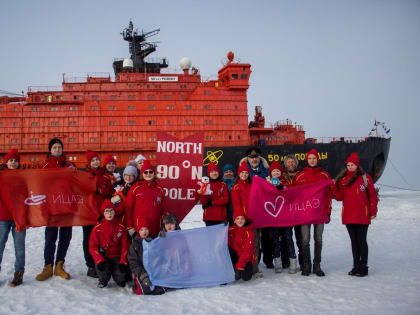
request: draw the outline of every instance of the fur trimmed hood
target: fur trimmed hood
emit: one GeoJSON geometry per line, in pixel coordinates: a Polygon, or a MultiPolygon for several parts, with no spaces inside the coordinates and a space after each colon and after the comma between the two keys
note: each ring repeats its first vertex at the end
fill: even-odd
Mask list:
{"type": "MultiPolygon", "coordinates": [[[[267,160],[261,156],[260,155],[260,160],[262,161],[264,168],[269,169],[269,164],[267,160]]],[[[247,157],[242,158],[239,162],[238,165],[238,166],[242,164],[241,163],[245,161],[246,163],[247,161],[247,157]]]]}

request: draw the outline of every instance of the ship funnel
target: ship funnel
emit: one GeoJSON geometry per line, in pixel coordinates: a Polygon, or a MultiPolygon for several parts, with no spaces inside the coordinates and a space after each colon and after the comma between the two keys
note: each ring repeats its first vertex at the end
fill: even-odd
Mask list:
{"type": "Polygon", "coordinates": [[[132,71],[133,69],[133,60],[128,58],[125,58],[123,61],[123,70],[125,70],[132,71]]]}
{"type": "Polygon", "coordinates": [[[182,57],[180,60],[180,66],[184,72],[184,74],[188,74],[188,71],[192,64],[191,60],[187,57],[182,57]]]}

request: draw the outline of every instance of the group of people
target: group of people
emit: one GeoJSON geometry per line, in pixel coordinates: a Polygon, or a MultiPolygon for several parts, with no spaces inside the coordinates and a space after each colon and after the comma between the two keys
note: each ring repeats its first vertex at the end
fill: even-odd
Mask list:
{"type": "MultiPolygon", "coordinates": [[[[279,190],[329,179],[329,175],[319,166],[319,154],[313,149],[306,154],[307,166],[298,172],[298,161],[293,153],[284,158],[284,166],[275,160],[271,165],[262,157],[259,147],[250,148],[237,167],[227,163],[221,171],[216,164],[210,163],[207,168],[211,194],[197,194],[196,198],[202,206],[205,225],[209,226],[222,223],[229,224],[228,245],[236,280],[263,276],[258,266],[261,258],[266,267],[280,273],[284,269],[295,275],[299,264],[302,275],[307,276],[312,272],[319,276],[325,275],[321,267],[322,237],[325,224],[313,224],[314,254],[312,263],[310,245],[311,225],[254,229],[248,214],[252,178],[257,176],[267,180],[279,190]],[[296,256],[295,241],[298,251],[296,256]]],[[[165,237],[166,233],[180,229],[178,220],[166,207],[164,189],[158,185],[154,166],[141,153],[126,165],[122,177],[116,171],[116,160],[110,155],[106,156],[101,166],[100,156],[96,152],[86,151],[87,171],[92,174],[92,179],[96,184],[96,197],[99,204],[97,225],[83,226],[83,250],[88,276],[98,278],[98,287],[105,288],[112,277],[118,286],[124,287],[127,282],[132,282],[135,294],[161,294],[166,292],[167,288],[152,285],[143,263],[143,240],[149,241],[157,237],[165,237]]],[[[348,273],[353,276],[366,276],[368,272],[368,258],[367,231],[372,219],[376,217],[378,198],[371,178],[360,166],[360,160],[355,152],[348,157],[344,170],[335,178],[329,189],[329,197],[343,202],[342,223],[346,225],[350,238],[353,257],[353,267],[348,273]]],[[[44,262],[43,271],[36,276],[36,280],[45,281],[54,275],[69,280],[71,275],[64,268],[66,254],[72,237],[72,227],[45,227],[44,262]]],[[[15,274],[9,286],[14,287],[22,284],[25,264],[25,242],[26,230],[17,231],[12,216],[0,201],[0,271],[4,249],[11,230],[15,249],[15,274]]],[[[53,137],[49,143],[47,158],[40,168],[76,168],[73,164],[65,160],[62,140],[53,137]]],[[[12,149],[4,158],[4,172],[19,169],[20,156],[18,150],[12,149]]],[[[324,210],[328,225],[331,212],[331,201],[324,210]]]]}

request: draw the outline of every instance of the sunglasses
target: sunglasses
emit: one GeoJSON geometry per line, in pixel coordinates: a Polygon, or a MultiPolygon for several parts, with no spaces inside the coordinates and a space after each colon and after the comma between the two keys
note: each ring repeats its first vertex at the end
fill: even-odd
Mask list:
{"type": "Polygon", "coordinates": [[[154,174],[154,171],[145,171],[142,173],[146,175],[150,174],[154,174]]]}

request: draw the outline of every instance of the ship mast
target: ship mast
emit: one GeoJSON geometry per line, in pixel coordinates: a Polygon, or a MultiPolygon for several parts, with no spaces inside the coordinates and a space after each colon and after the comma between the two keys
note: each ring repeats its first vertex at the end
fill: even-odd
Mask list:
{"type": "MultiPolygon", "coordinates": [[[[168,67],[168,65],[165,58],[156,60],[153,60],[156,62],[149,62],[145,61],[145,58],[156,50],[157,46],[157,42],[152,42],[146,41],[146,39],[159,33],[160,29],[156,29],[152,31],[145,33],[142,29],[141,33],[134,29],[132,21],[130,21],[128,27],[123,30],[120,34],[124,37],[122,38],[129,43],[129,47],[130,59],[132,60],[133,64],[131,71],[137,73],[160,73],[160,69],[168,67]]],[[[115,75],[118,75],[123,69],[123,60],[115,60],[113,64],[115,75]]]]}

